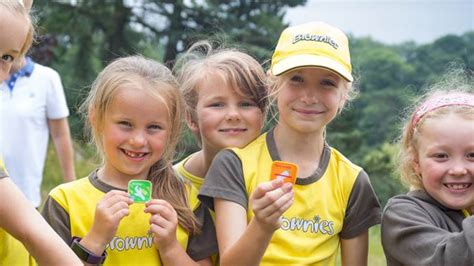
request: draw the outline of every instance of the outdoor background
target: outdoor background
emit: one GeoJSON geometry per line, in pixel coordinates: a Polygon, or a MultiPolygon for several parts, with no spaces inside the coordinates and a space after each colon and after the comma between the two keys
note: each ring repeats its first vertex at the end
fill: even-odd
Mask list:
{"type": "MultiPolygon", "coordinates": [[[[473,21],[474,5],[472,0],[422,1],[409,0],[395,1],[365,1],[361,0],[335,1],[274,0],[270,1],[202,0],[153,1],[141,0],[68,1],[34,0],[34,10],[38,19],[39,33],[38,43],[31,54],[37,62],[53,67],[61,74],[71,114],[69,120],[75,144],[76,174],[78,178],[85,176],[99,164],[93,146],[88,144],[83,131],[83,117],[77,111],[98,72],[110,61],[120,56],[139,53],[165,63],[172,68],[174,61],[189,45],[198,40],[211,38],[250,53],[266,68],[280,32],[287,26],[314,20],[322,20],[339,27],[349,34],[353,68],[357,81],[355,85],[360,91],[360,96],[328,127],[327,143],[341,151],[354,162],[365,167],[382,205],[393,195],[406,192],[393,169],[394,156],[397,152],[395,143],[404,109],[425,86],[435,81],[452,65],[460,66],[474,70],[474,25],[473,21]]],[[[42,190],[44,198],[50,189],[63,181],[54,151],[50,147],[42,190]]],[[[385,261],[380,243],[379,226],[371,230],[369,265],[384,265],[385,261]]],[[[185,131],[179,150],[179,159],[197,149],[194,139],[185,131]]]]}

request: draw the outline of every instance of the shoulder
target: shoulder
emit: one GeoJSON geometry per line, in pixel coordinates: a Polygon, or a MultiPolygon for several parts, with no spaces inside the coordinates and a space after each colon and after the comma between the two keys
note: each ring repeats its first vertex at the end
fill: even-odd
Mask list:
{"type": "Polygon", "coordinates": [[[440,208],[437,203],[432,200],[426,193],[420,190],[421,191],[413,191],[406,194],[398,195],[391,198],[387,203],[384,209],[382,217],[383,220],[391,219],[390,217],[396,216],[405,217],[410,217],[414,216],[419,217],[426,217],[430,220],[433,219],[443,212],[440,208]]]}
{"type": "Polygon", "coordinates": [[[81,195],[88,195],[86,194],[93,186],[87,177],[86,177],[70,182],[61,184],[54,188],[50,191],[49,195],[56,200],[67,197],[74,194],[81,195]]]}
{"type": "Polygon", "coordinates": [[[359,173],[362,169],[361,167],[357,165],[352,162],[339,151],[336,149],[332,147],[329,147],[331,154],[330,153],[331,159],[331,160],[333,163],[337,163],[338,166],[343,168],[347,168],[347,170],[353,171],[359,173]]]}

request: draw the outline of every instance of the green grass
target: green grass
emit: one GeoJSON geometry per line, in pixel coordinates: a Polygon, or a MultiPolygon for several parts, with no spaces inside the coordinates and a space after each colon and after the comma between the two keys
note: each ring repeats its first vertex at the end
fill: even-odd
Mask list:
{"type": "Polygon", "coordinates": [[[382,246],[381,242],[380,231],[380,225],[379,225],[372,227],[369,231],[369,248],[368,265],[373,266],[386,265],[385,257],[382,246]]]}
{"type": "MultiPolygon", "coordinates": [[[[44,201],[47,195],[51,189],[63,182],[62,176],[57,157],[52,145],[49,146],[47,158],[42,186],[42,196],[44,201]]],[[[75,169],[77,178],[81,178],[86,176],[99,165],[99,160],[97,159],[93,148],[87,145],[81,145],[75,144],[75,169]]],[[[385,258],[382,247],[380,237],[380,225],[372,227],[369,231],[369,248],[368,265],[373,266],[386,265],[385,258]]],[[[338,259],[338,265],[340,265],[340,259],[338,259]]]]}
{"type": "MultiPolygon", "coordinates": [[[[50,190],[60,184],[64,182],[58,158],[52,144],[50,144],[48,148],[47,156],[44,173],[43,180],[41,187],[41,192],[43,201],[45,200],[50,190]]],[[[96,158],[94,149],[87,145],[80,145],[76,143],[74,145],[75,156],[74,154],[75,162],[75,170],[77,179],[87,176],[91,171],[95,169],[98,165],[99,160],[96,158]]]]}

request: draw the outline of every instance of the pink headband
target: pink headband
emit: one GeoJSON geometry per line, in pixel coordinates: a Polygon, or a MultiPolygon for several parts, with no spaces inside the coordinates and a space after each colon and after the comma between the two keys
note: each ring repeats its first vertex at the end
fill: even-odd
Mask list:
{"type": "Polygon", "coordinates": [[[462,105],[474,107],[474,95],[466,93],[451,93],[453,94],[444,95],[430,99],[422,104],[416,111],[413,117],[412,122],[413,129],[417,124],[421,118],[429,112],[442,107],[449,106],[458,105],[462,105]]]}

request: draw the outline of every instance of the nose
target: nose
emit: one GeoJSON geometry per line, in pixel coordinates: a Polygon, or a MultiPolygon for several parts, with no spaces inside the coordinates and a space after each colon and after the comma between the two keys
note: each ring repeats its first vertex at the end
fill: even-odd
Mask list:
{"type": "Polygon", "coordinates": [[[448,172],[450,175],[457,176],[461,176],[466,175],[468,170],[467,169],[466,162],[465,162],[461,160],[456,160],[458,161],[453,162],[448,172]]]}
{"type": "Polygon", "coordinates": [[[230,106],[227,111],[225,119],[228,120],[239,120],[240,118],[240,114],[239,110],[237,106],[230,106]]]}
{"type": "Polygon", "coordinates": [[[146,141],[146,139],[144,135],[146,133],[142,132],[144,131],[138,130],[136,131],[135,131],[129,140],[129,144],[134,147],[141,147],[145,145],[146,141]]]}
{"type": "Polygon", "coordinates": [[[301,100],[304,104],[310,105],[319,102],[318,98],[317,89],[315,88],[310,88],[308,87],[303,90],[301,100]]]}

